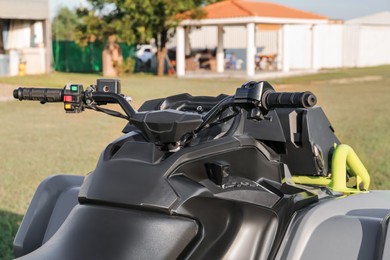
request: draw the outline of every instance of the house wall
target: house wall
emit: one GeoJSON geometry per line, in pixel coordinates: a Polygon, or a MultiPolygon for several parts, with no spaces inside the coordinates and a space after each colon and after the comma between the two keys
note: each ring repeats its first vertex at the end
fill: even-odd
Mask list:
{"type": "Polygon", "coordinates": [[[246,32],[246,27],[244,26],[228,26],[224,27],[224,37],[223,35],[224,41],[224,46],[225,48],[234,49],[246,49],[246,41],[247,37],[246,32]]]}
{"type": "Polygon", "coordinates": [[[4,76],[9,75],[9,56],[4,54],[0,54],[0,76],[4,76]]]}
{"type": "MultiPolygon", "coordinates": [[[[216,48],[217,44],[217,27],[215,26],[204,26],[206,27],[201,27],[201,29],[192,28],[189,34],[189,36],[190,44],[191,48],[212,49],[216,48]]],[[[175,38],[172,42],[175,46],[176,42],[176,39],[175,38]]]]}
{"type": "Polygon", "coordinates": [[[390,54],[389,50],[390,42],[390,26],[363,26],[350,24],[336,25],[321,25],[315,26],[315,44],[316,48],[315,55],[315,68],[329,68],[352,67],[359,67],[374,66],[386,64],[390,64],[390,54]]]}
{"type": "Polygon", "coordinates": [[[312,25],[285,25],[283,29],[283,55],[285,55],[284,60],[284,65],[287,65],[291,69],[310,69],[312,66],[312,29],[312,25]]]}
{"type": "Polygon", "coordinates": [[[289,69],[313,69],[374,66],[390,64],[390,54],[389,50],[390,42],[390,26],[373,26],[344,24],[323,24],[314,26],[300,25],[285,25],[283,31],[283,44],[284,66],[287,65],[289,69]]]}
{"type": "Polygon", "coordinates": [[[355,67],[357,66],[359,49],[360,49],[359,45],[360,31],[360,26],[356,25],[344,25],[343,28],[343,62],[342,66],[345,67],[355,67]]]}
{"type": "Polygon", "coordinates": [[[11,0],[0,0],[0,19],[23,19],[38,20],[42,20],[49,19],[49,0],[15,0],[9,1],[11,0]]]}
{"type": "Polygon", "coordinates": [[[356,66],[358,67],[373,66],[385,64],[390,64],[390,26],[360,26],[359,42],[359,46],[358,57],[356,66]]]}
{"type": "Polygon", "coordinates": [[[279,38],[278,40],[279,29],[277,30],[264,30],[256,31],[256,46],[261,49],[261,53],[266,55],[277,54],[278,52],[278,44],[279,38]]]}
{"type": "Polygon", "coordinates": [[[1,74],[6,75],[17,75],[18,71],[19,62],[26,62],[26,74],[37,74],[51,71],[51,34],[49,14],[49,0],[0,0],[0,19],[7,22],[7,27],[4,40],[4,47],[6,51],[6,55],[2,57],[1,65],[2,67],[1,74]],[[8,69],[3,68],[8,66],[8,69]]]}
{"type": "Polygon", "coordinates": [[[43,48],[28,48],[24,50],[24,55],[26,62],[26,74],[39,74],[44,72],[45,70],[45,49],[43,48]]]}
{"type": "Polygon", "coordinates": [[[343,66],[343,25],[337,24],[330,25],[324,24],[326,25],[318,25],[313,27],[313,69],[328,68],[339,68],[343,66]]]}
{"type": "MultiPolygon", "coordinates": [[[[337,59],[338,57],[342,57],[341,63],[338,67],[358,67],[375,66],[387,64],[390,64],[390,54],[389,50],[390,42],[390,26],[371,26],[351,24],[346,24],[341,26],[341,35],[342,41],[335,46],[339,50],[336,52],[331,54],[333,59],[337,59]],[[342,47],[340,55],[340,51],[340,46],[342,47]]],[[[326,68],[327,66],[322,61],[321,68],[326,68]]],[[[340,36],[340,30],[337,33],[337,40],[340,36]]],[[[333,25],[331,29],[335,29],[335,25],[333,25]]]]}
{"type": "MultiPolygon", "coordinates": [[[[213,49],[217,47],[217,26],[204,26],[199,29],[193,28],[192,29],[189,34],[190,44],[191,48],[196,49],[213,49]]],[[[246,45],[246,26],[223,26],[224,32],[223,40],[225,49],[239,49],[245,51],[246,45]]],[[[278,45],[278,30],[257,30],[255,35],[256,47],[260,49],[263,54],[273,54],[277,53],[278,45]]],[[[176,36],[168,42],[168,48],[176,47],[176,36]]]]}

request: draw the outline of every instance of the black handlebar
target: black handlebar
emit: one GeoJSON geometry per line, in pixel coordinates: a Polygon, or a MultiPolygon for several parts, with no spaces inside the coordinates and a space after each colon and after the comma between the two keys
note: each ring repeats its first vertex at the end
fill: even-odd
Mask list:
{"type": "MultiPolygon", "coordinates": [[[[45,88],[19,88],[14,90],[13,94],[14,98],[21,100],[31,100],[40,101],[41,103],[50,102],[67,102],[69,98],[71,102],[76,101],[77,104],[68,105],[71,111],[76,110],[77,113],[83,110],[85,104],[87,108],[92,102],[103,103],[116,103],[120,105],[127,115],[128,119],[132,117],[136,112],[123,96],[115,93],[95,91],[87,91],[85,92],[81,90],[73,93],[78,97],[70,97],[64,91],[66,90],[45,88]],[[76,107],[81,107],[82,109],[77,110],[76,107]]],[[[259,99],[257,104],[248,96],[248,102],[254,106],[258,106],[264,110],[264,112],[275,108],[308,108],[313,107],[316,103],[317,99],[315,95],[309,91],[303,92],[276,92],[270,87],[261,94],[261,103],[259,99]]],[[[222,111],[231,106],[242,105],[247,106],[243,102],[242,98],[238,98],[238,103],[235,96],[230,96],[221,101],[212,108],[208,113],[203,116],[203,122],[197,129],[197,130],[201,129],[216,118],[222,111]]]]}
{"type": "Polygon", "coordinates": [[[87,91],[85,92],[80,89],[76,89],[78,90],[73,92],[69,89],[66,93],[64,89],[44,88],[19,88],[14,90],[13,95],[15,99],[23,100],[27,100],[40,101],[41,103],[52,102],[67,102],[72,104],[68,109],[65,107],[66,112],[81,112],[86,104],[90,104],[94,102],[101,103],[116,103],[120,105],[125,112],[129,118],[136,113],[132,106],[128,103],[124,97],[118,94],[109,92],[87,91]],[[81,106],[81,110],[77,109],[81,106]]]}
{"type": "Polygon", "coordinates": [[[264,93],[262,101],[262,106],[267,110],[275,108],[308,108],[312,107],[316,104],[317,100],[316,96],[310,91],[304,92],[268,92],[264,93]]]}
{"type": "Polygon", "coordinates": [[[24,100],[29,100],[40,101],[41,103],[50,102],[62,102],[63,100],[63,90],[61,89],[39,88],[18,88],[13,91],[13,95],[15,99],[24,100]]]}
{"type": "Polygon", "coordinates": [[[133,116],[136,112],[130,104],[121,96],[117,94],[108,92],[92,92],[92,96],[91,96],[94,101],[99,102],[116,103],[120,105],[127,115],[129,117],[133,116]]]}

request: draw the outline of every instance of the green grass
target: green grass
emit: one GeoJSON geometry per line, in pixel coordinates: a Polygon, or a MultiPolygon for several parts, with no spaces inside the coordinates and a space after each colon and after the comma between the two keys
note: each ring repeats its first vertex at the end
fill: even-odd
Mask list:
{"type": "MultiPolygon", "coordinates": [[[[93,169],[100,153],[108,143],[120,135],[125,121],[90,111],[75,115],[64,114],[62,104],[51,104],[41,105],[35,102],[5,101],[0,104],[0,259],[8,259],[12,257],[12,238],[38,184],[48,175],[62,173],[70,173],[84,175],[93,169]]],[[[390,65],[373,68],[334,70],[306,76],[269,80],[278,91],[295,91],[310,90],[316,94],[321,105],[333,125],[340,140],[352,146],[365,164],[372,176],[372,189],[390,189],[390,135],[388,131],[390,124],[390,65]]],[[[137,108],[144,100],[186,92],[196,95],[216,95],[220,93],[232,94],[245,81],[237,79],[177,79],[169,77],[160,78],[148,75],[138,75],[121,78],[122,92],[131,95],[137,108]]],[[[21,86],[61,87],[68,82],[79,82],[86,86],[95,82],[99,75],[55,73],[48,75],[0,78],[0,83],[21,86]]]]}

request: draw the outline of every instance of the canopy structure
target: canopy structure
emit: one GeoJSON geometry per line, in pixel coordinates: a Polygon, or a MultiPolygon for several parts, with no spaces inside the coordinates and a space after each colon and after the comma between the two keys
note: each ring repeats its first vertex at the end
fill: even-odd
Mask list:
{"type": "Polygon", "coordinates": [[[176,31],[177,43],[176,64],[177,74],[179,77],[185,75],[185,53],[186,39],[189,40],[187,27],[218,26],[216,58],[217,63],[216,70],[219,73],[224,72],[224,57],[223,26],[245,26],[246,30],[246,75],[250,77],[255,74],[255,58],[256,52],[255,35],[256,25],[261,24],[280,25],[279,37],[281,38],[279,41],[278,54],[281,58],[281,64],[280,69],[287,72],[289,69],[287,60],[288,54],[285,47],[287,39],[283,39],[283,31],[285,25],[308,25],[325,24],[329,22],[327,17],[295,9],[273,3],[269,3],[239,0],[227,0],[206,6],[204,10],[206,14],[204,18],[196,20],[188,19],[182,21],[176,31]]]}

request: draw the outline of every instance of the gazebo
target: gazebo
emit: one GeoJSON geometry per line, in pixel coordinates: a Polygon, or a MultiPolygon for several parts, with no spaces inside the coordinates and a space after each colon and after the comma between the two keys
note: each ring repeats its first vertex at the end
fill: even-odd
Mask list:
{"type": "Polygon", "coordinates": [[[288,50],[286,47],[288,43],[288,38],[285,34],[285,28],[289,25],[308,25],[325,24],[329,22],[327,17],[295,9],[273,3],[238,0],[226,0],[209,5],[203,8],[206,14],[204,18],[196,20],[189,19],[183,20],[177,28],[176,35],[177,43],[176,48],[176,71],[178,77],[184,76],[186,71],[185,64],[185,53],[186,39],[189,40],[187,27],[217,26],[217,30],[216,69],[217,73],[223,73],[225,68],[224,53],[224,45],[223,38],[224,26],[246,26],[246,75],[250,77],[255,75],[255,60],[256,50],[255,35],[256,25],[280,25],[279,36],[281,44],[278,47],[278,54],[281,60],[280,70],[285,71],[289,71],[288,58],[288,50]]]}

